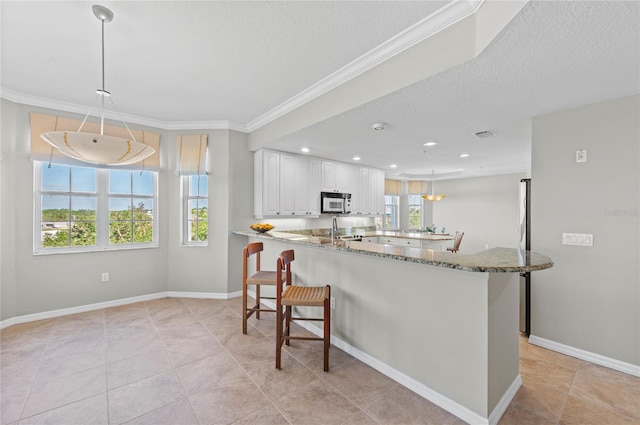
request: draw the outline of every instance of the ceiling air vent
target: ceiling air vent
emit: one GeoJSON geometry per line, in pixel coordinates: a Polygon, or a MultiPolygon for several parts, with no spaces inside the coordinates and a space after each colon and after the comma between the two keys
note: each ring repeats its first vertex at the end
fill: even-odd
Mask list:
{"type": "Polygon", "coordinates": [[[495,134],[493,131],[487,130],[486,131],[482,131],[475,133],[476,136],[480,138],[486,138],[495,136],[495,134]]]}

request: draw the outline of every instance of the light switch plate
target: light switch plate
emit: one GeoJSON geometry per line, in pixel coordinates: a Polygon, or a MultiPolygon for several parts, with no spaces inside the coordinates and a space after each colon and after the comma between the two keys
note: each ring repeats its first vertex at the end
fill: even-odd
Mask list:
{"type": "Polygon", "coordinates": [[[586,149],[576,150],[576,163],[582,163],[587,162],[587,151],[586,149]]]}
{"type": "Polygon", "coordinates": [[[587,246],[593,246],[593,234],[584,234],[566,233],[562,233],[562,245],[587,246]]]}

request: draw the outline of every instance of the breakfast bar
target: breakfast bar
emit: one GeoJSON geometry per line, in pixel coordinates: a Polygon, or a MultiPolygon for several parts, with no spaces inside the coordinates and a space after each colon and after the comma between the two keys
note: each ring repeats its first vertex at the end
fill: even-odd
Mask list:
{"type": "MultiPolygon", "coordinates": [[[[295,249],[296,257],[293,264],[294,280],[299,285],[331,284],[335,305],[332,322],[332,343],[469,423],[480,424],[496,423],[521,385],[519,372],[518,323],[519,273],[546,269],[553,266],[551,259],[543,255],[506,248],[496,248],[470,255],[405,246],[343,240],[292,232],[271,232],[262,234],[234,230],[235,235],[264,243],[263,264],[275,263],[278,254],[285,249],[295,249]]],[[[317,333],[321,332],[310,324],[309,329],[317,333]]]]}

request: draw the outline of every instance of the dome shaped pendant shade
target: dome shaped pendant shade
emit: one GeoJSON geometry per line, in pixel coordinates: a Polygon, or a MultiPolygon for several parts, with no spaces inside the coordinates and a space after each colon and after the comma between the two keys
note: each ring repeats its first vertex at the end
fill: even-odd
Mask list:
{"type": "Polygon", "coordinates": [[[116,166],[133,164],[143,160],[154,154],[155,150],[149,146],[132,140],[105,135],[89,133],[66,131],[51,131],[41,134],[42,139],[67,156],[84,162],[102,165],[116,166]]]}
{"type": "Polygon", "coordinates": [[[443,194],[434,194],[435,178],[435,173],[433,169],[432,171],[431,192],[431,194],[422,195],[422,198],[429,201],[438,201],[445,198],[447,196],[443,194]]]}
{"type": "MultiPolygon", "coordinates": [[[[154,154],[155,150],[146,144],[137,142],[126,124],[124,124],[131,138],[123,138],[104,135],[104,101],[107,97],[113,102],[110,97],[110,93],[105,89],[104,40],[104,23],[113,21],[113,13],[104,6],[93,5],[92,9],[97,19],[101,21],[102,31],[102,88],[96,91],[101,99],[100,116],[100,134],[82,132],[82,126],[77,132],[69,131],[49,131],[41,134],[41,138],[63,154],[69,157],[85,162],[94,164],[114,166],[134,164],[145,159],[154,154]]],[[[84,124],[91,111],[90,110],[82,124],[84,124]]]]}

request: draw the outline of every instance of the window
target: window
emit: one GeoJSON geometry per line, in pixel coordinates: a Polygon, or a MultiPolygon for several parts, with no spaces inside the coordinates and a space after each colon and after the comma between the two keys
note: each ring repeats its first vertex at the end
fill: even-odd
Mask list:
{"type": "Polygon", "coordinates": [[[409,213],[409,229],[420,229],[422,226],[422,199],[421,195],[408,195],[409,213]]]}
{"type": "Polygon", "coordinates": [[[104,169],[56,164],[34,161],[36,186],[35,207],[34,252],[38,253],[98,251],[134,247],[157,247],[157,223],[155,217],[157,173],[148,171],[142,172],[104,169]]]}
{"type": "Polygon", "coordinates": [[[183,244],[188,245],[206,245],[208,238],[208,177],[205,175],[191,175],[187,176],[182,176],[183,204],[183,221],[184,225],[183,230],[183,244]]]}
{"type": "Polygon", "coordinates": [[[389,195],[385,195],[385,212],[383,224],[383,229],[399,229],[398,220],[398,212],[399,196],[389,195]]]}

